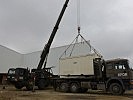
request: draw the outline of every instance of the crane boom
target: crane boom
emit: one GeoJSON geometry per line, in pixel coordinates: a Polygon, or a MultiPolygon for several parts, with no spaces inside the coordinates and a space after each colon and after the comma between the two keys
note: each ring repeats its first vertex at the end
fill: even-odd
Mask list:
{"type": "MultiPolygon", "coordinates": [[[[57,31],[62,18],[67,7],[69,0],[66,0],[64,5],[61,11],[56,23],[51,34],[49,39],[43,50],[41,55],[39,64],[38,65],[37,69],[42,69],[43,64],[44,62],[47,58],[49,51],[50,48],[54,38],[57,31]]],[[[46,65],[46,63],[44,66],[45,69],[46,65]]]]}

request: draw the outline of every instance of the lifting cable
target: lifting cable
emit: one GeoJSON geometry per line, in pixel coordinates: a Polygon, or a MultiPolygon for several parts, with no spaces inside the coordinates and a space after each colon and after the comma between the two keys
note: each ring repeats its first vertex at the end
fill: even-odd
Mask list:
{"type": "MultiPolygon", "coordinates": [[[[81,34],[80,30],[81,32],[81,27],[80,18],[81,20],[80,15],[80,0],[77,0],[77,26],[78,36],[80,35],[78,34],[81,34]]],[[[77,38],[76,42],[78,42],[78,38],[77,38]]],[[[81,39],[81,44],[82,42],[82,37],[81,39]]]]}
{"type": "Polygon", "coordinates": [[[75,40],[76,40],[74,44],[73,45],[71,52],[69,56],[71,56],[74,49],[76,43],[78,43],[78,38],[80,34],[80,28],[81,30],[80,21],[80,0],[77,0],[77,26],[78,34],[75,40]]]}
{"type": "Polygon", "coordinates": [[[77,42],[78,44],[78,38],[81,37],[81,44],[83,39],[84,42],[85,40],[85,42],[96,55],[97,53],[97,56],[102,57],[102,55],[93,47],[92,47],[90,43],[84,39],[85,38],[81,35],[80,30],[81,30],[80,19],[80,0],[77,0],[77,26],[78,34],[74,40],[72,42],[67,48],[64,52],[59,59],[61,59],[65,53],[66,56],[67,52],[67,51],[71,46],[72,44],[72,49],[69,55],[69,58],[71,56],[73,51],[76,44],[77,42]]]}
{"type": "Polygon", "coordinates": [[[77,22],[78,34],[80,34],[80,28],[81,30],[80,21],[80,0],[77,0],[77,22]]]}
{"type": "MultiPolygon", "coordinates": [[[[66,49],[60,57],[59,59],[63,57],[64,53],[66,55],[67,50],[72,46],[70,45],[76,44],[74,42],[76,41],[79,36],[79,33],[76,37],[66,49]]],[[[72,50],[70,54],[71,55],[73,50],[72,50]]]]}

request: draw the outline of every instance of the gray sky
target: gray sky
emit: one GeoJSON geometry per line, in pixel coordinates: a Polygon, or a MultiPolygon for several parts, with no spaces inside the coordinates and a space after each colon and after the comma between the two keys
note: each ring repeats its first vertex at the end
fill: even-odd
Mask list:
{"type": "MultiPolygon", "coordinates": [[[[81,25],[81,33],[85,38],[86,40],[90,40],[92,45],[107,59],[112,58],[126,57],[132,59],[133,59],[133,45],[132,47],[133,39],[133,0],[81,0],[81,5],[80,9],[81,11],[80,15],[81,25]]],[[[57,19],[60,12],[65,1],[66,0],[0,0],[0,44],[17,51],[21,53],[27,53],[42,50],[50,35],[57,19]]],[[[54,47],[65,45],[70,43],[74,39],[77,34],[77,5],[76,0],[70,0],[68,7],[62,20],[59,29],[52,45],[54,47]]]]}

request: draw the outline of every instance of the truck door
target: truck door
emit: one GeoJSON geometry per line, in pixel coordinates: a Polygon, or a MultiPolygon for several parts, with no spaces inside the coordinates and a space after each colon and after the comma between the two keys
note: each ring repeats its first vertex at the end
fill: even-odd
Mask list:
{"type": "Polygon", "coordinates": [[[128,75],[129,71],[128,73],[128,64],[127,66],[126,62],[116,62],[114,63],[115,71],[114,73],[118,76],[115,77],[121,77],[123,79],[128,79],[129,78],[128,75]]]}

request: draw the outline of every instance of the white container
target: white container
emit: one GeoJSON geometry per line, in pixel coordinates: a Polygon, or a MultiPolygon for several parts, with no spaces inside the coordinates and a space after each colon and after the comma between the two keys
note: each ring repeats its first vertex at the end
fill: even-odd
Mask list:
{"type": "Polygon", "coordinates": [[[88,54],[90,55],[79,56],[73,57],[61,58],[59,61],[59,75],[94,75],[94,74],[93,59],[97,57],[95,54],[88,54]]]}

